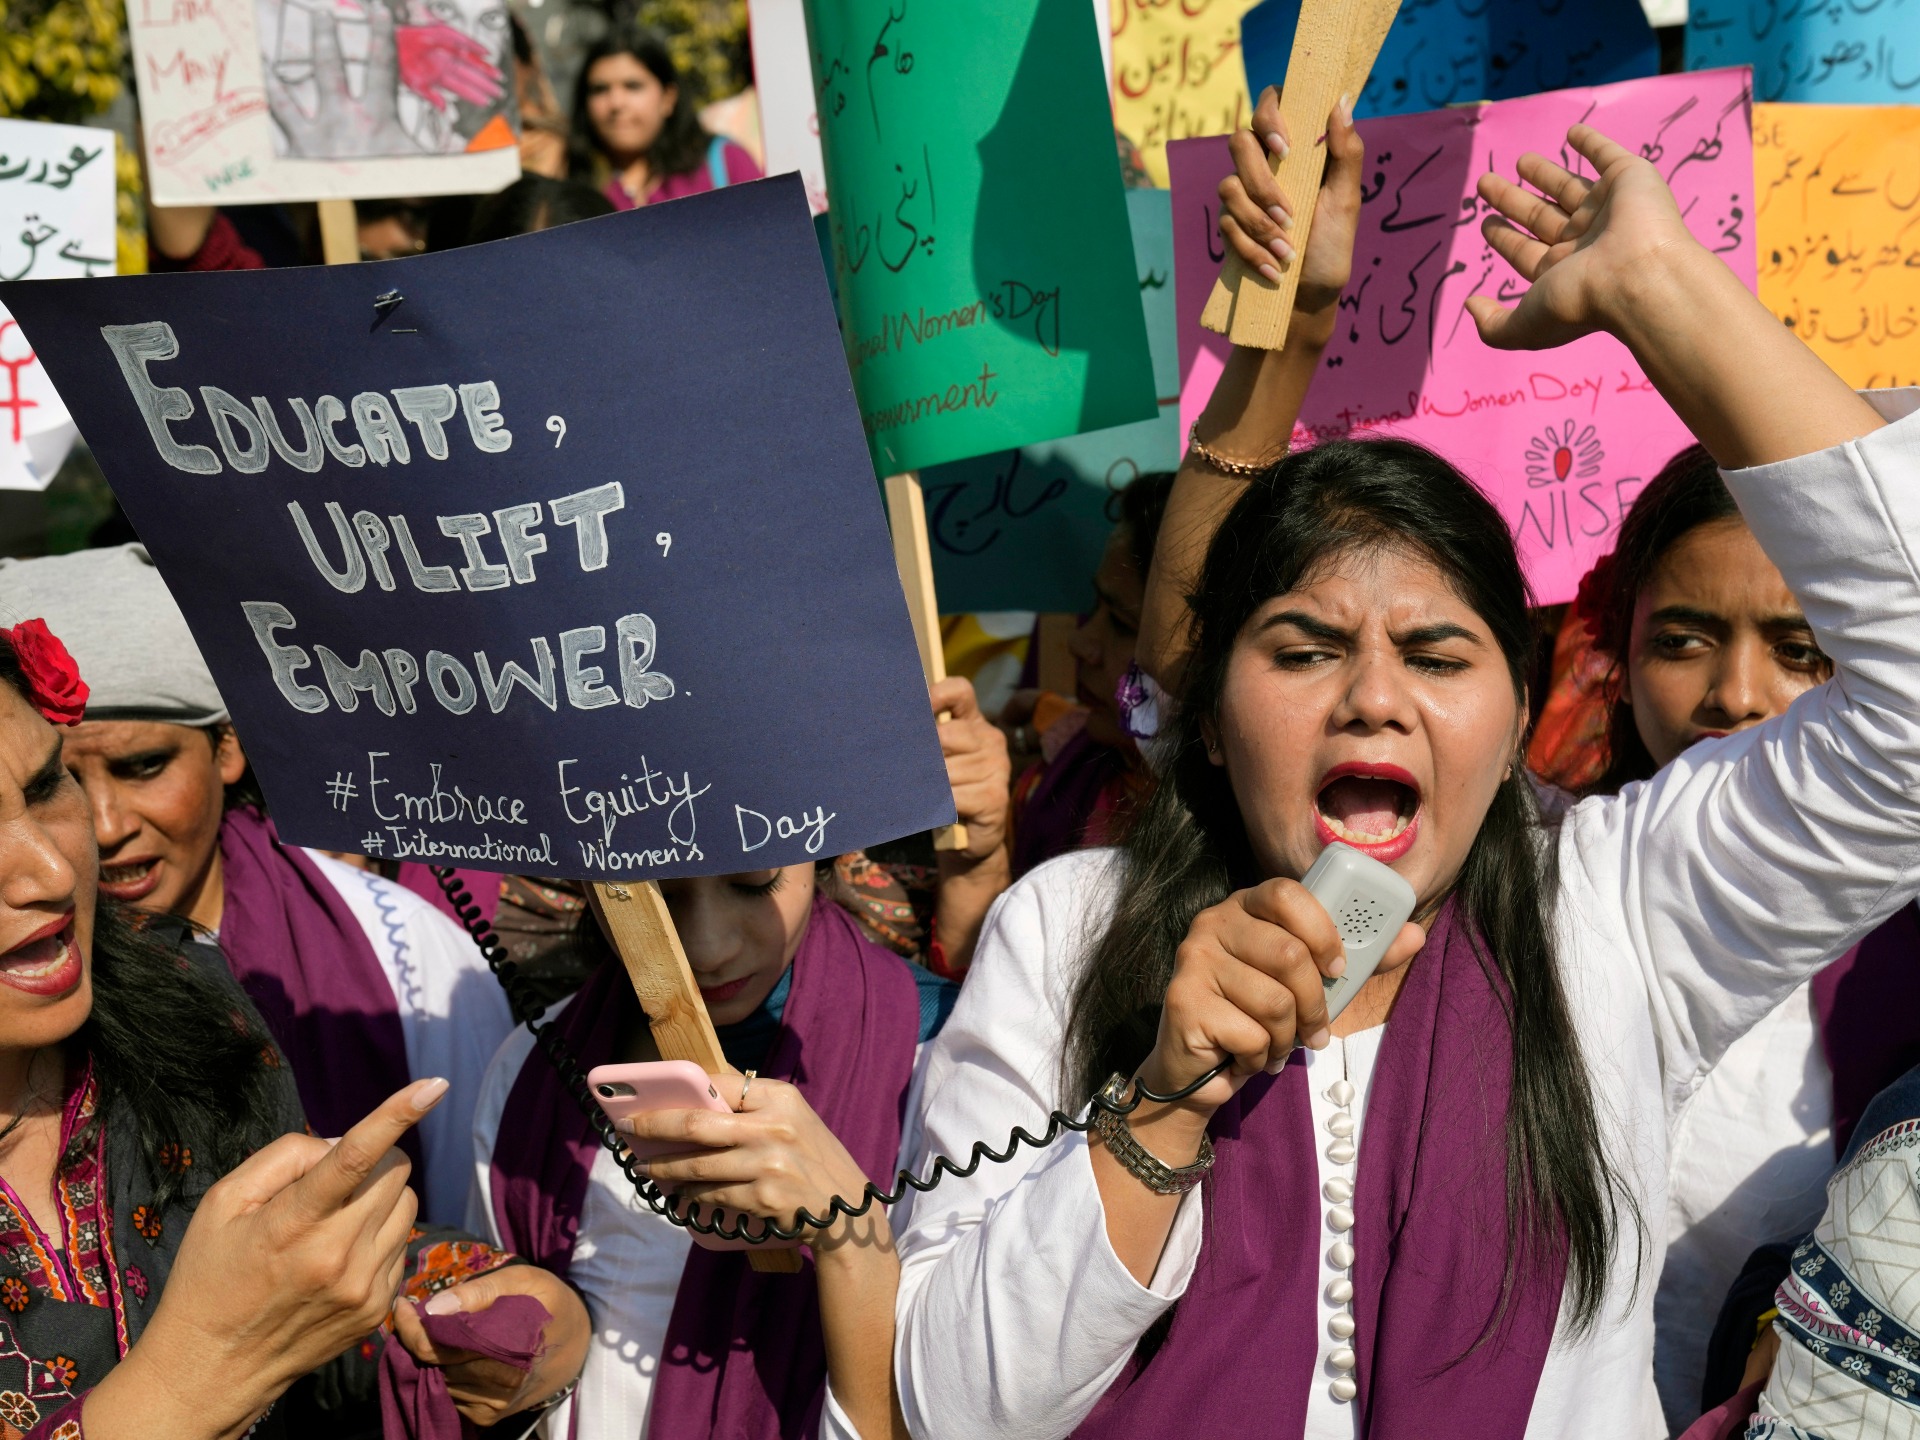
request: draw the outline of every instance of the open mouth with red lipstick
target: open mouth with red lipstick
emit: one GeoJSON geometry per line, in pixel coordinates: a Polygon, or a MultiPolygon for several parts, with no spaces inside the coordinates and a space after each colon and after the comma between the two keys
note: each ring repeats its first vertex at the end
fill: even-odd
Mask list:
{"type": "Polygon", "coordinates": [[[1417,838],[1421,805],[1420,787],[1411,773],[1397,766],[1364,762],[1349,762],[1333,767],[1323,777],[1316,795],[1315,829],[1322,844],[1340,842],[1384,863],[1391,863],[1409,852],[1417,838]]]}
{"type": "Polygon", "coordinates": [[[156,857],[127,861],[103,862],[100,869],[99,888],[102,893],[123,903],[134,903],[146,897],[158,886],[161,878],[161,860],[156,857]]]}
{"type": "Polygon", "coordinates": [[[0,983],[32,994],[59,995],[71,990],[81,979],[81,964],[74,933],[74,911],[66,914],[0,955],[0,983]]]}

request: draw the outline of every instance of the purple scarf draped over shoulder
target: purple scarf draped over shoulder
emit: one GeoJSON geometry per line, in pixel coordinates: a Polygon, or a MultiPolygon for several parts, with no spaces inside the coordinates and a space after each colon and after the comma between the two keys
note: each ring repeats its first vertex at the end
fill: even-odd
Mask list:
{"type": "MultiPolygon", "coordinates": [[[[1485,968],[1449,902],[1408,974],[1393,1008],[1366,1102],[1353,1208],[1356,1417],[1360,1440],[1520,1440],[1556,1325],[1566,1274],[1563,1242],[1519,1270],[1504,1314],[1499,1310],[1506,1267],[1506,1123],[1512,1050],[1502,982],[1485,968]]],[[[1277,1076],[1255,1075],[1211,1122],[1217,1163],[1205,1186],[1206,1236],[1188,1289],[1175,1308],[1164,1341],[1143,1364],[1137,1354],[1075,1434],[1095,1440],[1150,1435],[1299,1435],[1305,1427],[1310,1391],[1330,1382],[1318,1365],[1320,1253],[1338,1237],[1324,1226],[1306,1067],[1298,1054],[1277,1076]],[[1248,1364],[1256,1364],[1262,1382],[1248,1384],[1248,1364]]]]}
{"type": "MultiPolygon", "coordinates": [[[[744,1253],[693,1248],[683,1271],[651,1400],[649,1434],[668,1440],[712,1436],[735,1440],[798,1440],[815,1435],[825,1394],[826,1364],[812,1264],[796,1276],[752,1272],[744,1253]]],[[[918,990],[901,959],[866,940],[847,913],[818,895],[792,966],[792,981],[779,1033],[760,1073],[792,1082],[869,1177],[887,1185],[892,1180],[919,1031],[918,990]]],[[[492,1204],[502,1239],[514,1252],[564,1277],[568,1273],[598,1141],[543,1053],[531,1052],[505,1103],[491,1165],[492,1204]]],[[[584,1070],[612,1061],[622,1019],[636,1003],[620,965],[605,965],[593,976],[555,1023],[584,1070]]]]}
{"type": "Polygon", "coordinates": [[[1813,979],[1811,988],[1822,1046],[1831,1072],[1835,1156],[1844,1152],[1864,1107],[1882,1090],[1920,1063],[1920,908],[1909,904],[1813,979]]]}
{"type": "MultiPolygon", "coordinates": [[[[254,1003],[292,1069],[308,1122],[319,1136],[339,1136],[412,1079],[393,989],[353,911],[308,854],[281,842],[271,822],[249,806],[228,810],[220,831],[225,897],[218,941],[233,974],[254,1003]]],[[[411,1131],[401,1143],[419,1167],[418,1141],[411,1131]]]]}

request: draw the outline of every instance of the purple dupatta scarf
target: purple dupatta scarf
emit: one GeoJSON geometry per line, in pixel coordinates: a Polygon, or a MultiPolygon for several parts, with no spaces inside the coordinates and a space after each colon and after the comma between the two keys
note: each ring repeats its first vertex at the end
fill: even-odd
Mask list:
{"type": "MultiPolygon", "coordinates": [[[[300,849],[282,844],[271,822],[249,806],[228,810],[220,830],[225,898],[218,940],[232,973],[255,1004],[292,1069],[308,1122],[317,1135],[340,1136],[412,1078],[393,989],[355,915],[319,867],[300,849]]],[[[411,1130],[401,1144],[419,1168],[418,1142],[411,1130]]]]}
{"type": "MultiPolygon", "coordinates": [[[[812,1264],[798,1276],[753,1273],[744,1253],[694,1247],[683,1270],[650,1405],[649,1434],[668,1440],[712,1436],[735,1440],[800,1440],[816,1433],[825,1393],[826,1363],[812,1264]]],[[[867,1174],[884,1184],[892,1180],[919,1032],[918,989],[902,960],[869,941],[840,907],[816,895],[805,935],[792,963],[792,982],[778,1035],[761,1071],[794,1084],[867,1174]]],[[[563,1277],[568,1273],[597,1145],[592,1130],[544,1056],[530,1053],[506,1100],[492,1158],[492,1204],[502,1240],[515,1252],[563,1277]]],[[[584,1070],[612,1060],[622,1018],[636,1003],[620,965],[603,965],[554,1023],[584,1070]]]]}
{"type": "Polygon", "coordinates": [[[1843,1154],[1862,1111],[1880,1091],[1920,1063],[1920,908],[1909,903],[1858,945],[1812,978],[1811,989],[1822,1047],[1831,1072],[1834,1151],[1843,1154]]]}
{"type": "MultiPolygon", "coordinates": [[[[1367,1098],[1353,1210],[1357,1435],[1363,1440],[1520,1440],[1558,1318],[1565,1273],[1563,1245],[1519,1267],[1504,1312],[1500,1309],[1506,1266],[1506,1124],[1512,1048],[1503,983],[1483,964],[1450,901],[1398,994],[1367,1098]]],[[[1278,1076],[1257,1075],[1213,1117],[1217,1166],[1206,1183],[1206,1236],[1188,1289],[1173,1311],[1163,1343],[1144,1362],[1137,1353],[1075,1435],[1097,1439],[1162,1434],[1301,1434],[1311,1390],[1329,1379],[1318,1372],[1319,1252],[1336,1237],[1324,1229],[1306,1067],[1297,1054],[1278,1076]]]]}

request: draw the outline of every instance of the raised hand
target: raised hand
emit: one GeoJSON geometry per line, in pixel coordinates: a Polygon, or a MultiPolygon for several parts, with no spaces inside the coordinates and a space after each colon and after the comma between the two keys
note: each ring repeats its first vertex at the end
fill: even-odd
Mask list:
{"type": "Polygon", "coordinates": [[[1547,349],[1600,330],[1621,339],[1661,395],[1722,466],[1731,469],[1791,458],[1862,435],[1881,425],[1879,415],[1769,312],[1738,277],[1688,233],[1667,186],[1653,166],[1588,126],[1574,126],[1567,140],[1594,168],[1597,179],[1583,179],[1533,153],[1521,156],[1517,171],[1539,194],[1491,174],[1480,179],[1479,194],[1500,213],[1482,225],[1489,242],[1532,287],[1510,310],[1487,296],[1471,296],[1467,305],[1486,344],[1505,349],[1547,349]]]}
{"type": "Polygon", "coordinates": [[[1597,179],[1585,179],[1531,151],[1520,156],[1516,170],[1531,190],[1491,173],[1481,176],[1477,192],[1500,213],[1482,222],[1488,244],[1532,285],[1516,307],[1507,308],[1483,294],[1469,298],[1466,304],[1486,344],[1505,349],[1545,349],[1562,345],[1596,330],[1614,330],[1640,279],[1681,252],[1701,249],[1685,226],[1670,190],[1654,166],[1587,125],[1577,125],[1568,131],[1568,143],[1595,168],[1597,179]]]}
{"type": "MultiPolygon", "coordinates": [[[[1293,205],[1273,174],[1267,155],[1285,156],[1291,143],[1281,111],[1281,91],[1271,86],[1262,92],[1249,129],[1228,137],[1237,172],[1220,183],[1220,235],[1245,263],[1271,280],[1279,279],[1278,263],[1295,260],[1296,248],[1292,227],[1293,205]]],[[[1326,136],[1328,161],[1305,250],[1295,302],[1295,317],[1325,316],[1330,327],[1333,307],[1349,279],[1360,207],[1365,148],[1353,124],[1350,104],[1344,103],[1329,117],[1326,136]]]]}

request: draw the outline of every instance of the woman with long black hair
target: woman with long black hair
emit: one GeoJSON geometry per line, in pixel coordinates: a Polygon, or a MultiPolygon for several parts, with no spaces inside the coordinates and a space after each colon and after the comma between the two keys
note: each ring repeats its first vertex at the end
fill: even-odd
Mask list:
{"type": "MultiPolygon", "coordinates": [[[[421,1234],[399,1139],[448,1093],[444,1078],[408,1084],[335,1141],[308,1136],[291,1076],[260,1020],[216,953],[170,917],[142,917],[99,895],[99,862],[85,796],[62,762],[62,732],[83,714],[88,692],[63,644],[36,618],[0,631],[0,1256],[0,1423],[26,1440],[225,1440],[238,1436],[360,1435],[351,1397],[366,1392],[395,1296],[479,1312],[508,1288],[491,1274],[512,1257],[447,1234],[421,1234]],[[310,1372],[345,1355],[344,1367],[290,1395],[310,1372]]],[[[402,1342],[423,1363],[444,1368],[447,1387],[424,1407],[449,1424],[448,1405],[486,1420],[546,1399],[576,1373],[585,1350],[585,1314],[557,1279],[519,1265],[519,1294],[537,1299],[545,1315],[528,1364],[505,1381],[470,1354],[437,1352],[410,1304],[401,1320],[402,1342]]]]}
{"type": "MultiPolygon", "coordinates": [[[[1043,865],[1006,894],[983,935],[968,986],[929,1060],[924,1150],[949,1153],[1134,1081],[1171,1094],[1229,1067],[1177,1103],[1143,1102],[1119,1127],[938,1188],[898,1220],[903,1260],[897,1369],[906,1422],[920,1436],[973,1435],[1596,1436],[1661,1430],[1649,1359],[1673,1117],[1726,1048],[1808,974],[1909,899],[1920,837],[1920,577],[1901,532],[1920,528],[1920,436],[1852,394],[1691,237],[1654,167],[1583,125],[1567,135],[1592,180],[1531,154],[1518,163],[1529,189],[1486,175],[1487,242],[1532,284],[1515,308],[1469,300],[1482,339],[1498,348],[1548,348],[1598,330],[1615,334],[1710,452],[1838,667],[1821,703],[1692,750],[1641,788],[1584,803],[1548,832],[1522,765],[1531,641],[1527,587],[1502,516],[1463,476],[1429,452],[1397,442],[1331,444],[1284,458],[1300,359],[1241,356],[1200,422],[1182,476],[1245,476],[1190,588],[1176,569],[1151,581],[1192,591],[1191,619],[1162,633],[1162,661],[1191,633],[1169,771],[1124,847],[1043,865]],[[1419,907],[1350,1007],[1330,1026],[1323,981],[1345,969],[1337,928],[1297,878],[1336,839],[1391,865],[1416,891],[1419,907]]],[[[1224,190],[1226,239],[1255,267],[1281,253],[1285,207],[1257,138],[1279,133],[1277,98],[1268,92],[1224,190]]],[[[1329,120],[1330,197],[1356,208],[1361,157],[1348,113],[1329,120]]],[[[1212,533],[1175,494],[1155,564],[1212,533]]]]}

